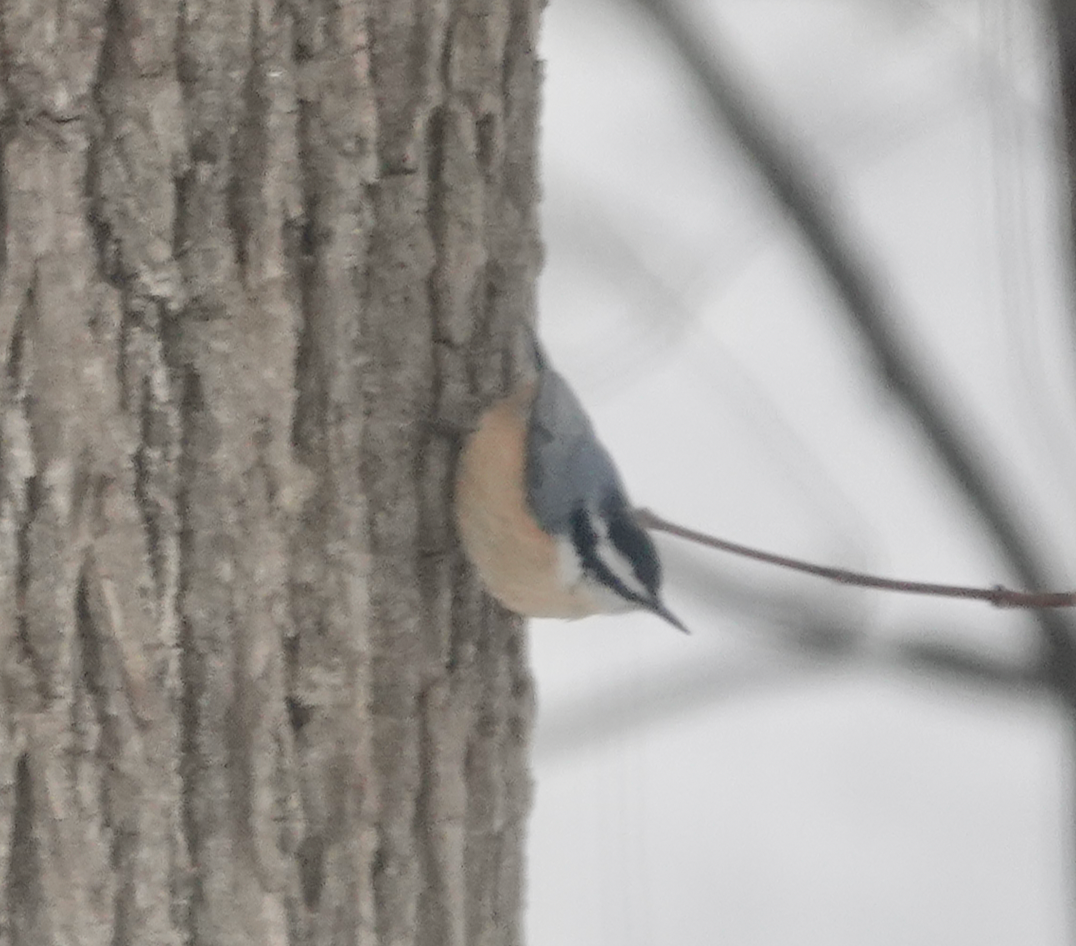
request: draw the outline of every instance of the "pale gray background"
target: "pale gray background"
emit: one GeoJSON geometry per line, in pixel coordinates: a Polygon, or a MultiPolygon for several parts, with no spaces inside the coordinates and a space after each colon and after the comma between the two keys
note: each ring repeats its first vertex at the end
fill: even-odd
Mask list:
{"type": "MultiPolygon", "coordinates": [[[[1034,692],[964,685],[859,659],[837,668],[782,645],[768,616],[777,608],[794,640],[807,613],[859,631],[880,647],[895,637],[954,638],[1019,664],[1036,636],[1026,617],[980,605],[854,591],[665,542],[670,605],[696,632],[688,639],[648,616],[533,625],[532,642],[539,687],[536,810],[530,832],[530,940],[536,946],[649,946],[653,944],[1000,944],[1051,946],[1066,942],[1073,862],[1067,727],[1051,702],[1034,692]]],[[[547,266],[542,285],[542,330],[556,361],[577,387],[639,502],[700,529],[779,551],[908,578],[986,584],[1011,581],[968,509],[934,463],[905,414],[882,392],[832,293],[734,145],[702,116],[702,101],[653,27],[625,1],[553,0],[545,18],[546,99],[544,124],[547,266]]],[[[689,8],[828,179],[914,324],[908,326],[1038,530],[1044,550],[1076,586],[1076,410],[1051,55],[1038,5],[1007,0],[695,0],[689,8]]]]}

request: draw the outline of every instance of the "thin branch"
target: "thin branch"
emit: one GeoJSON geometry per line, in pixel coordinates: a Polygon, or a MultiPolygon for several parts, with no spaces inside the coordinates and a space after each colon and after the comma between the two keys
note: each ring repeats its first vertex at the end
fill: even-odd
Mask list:
{"type": "MultiPolygon", "coordinates": [[[[892,295],[876,264],[864,250],[866,242],[837,210],[837,202],[816,168],[797,156],[796,151],[746,92],[715,51],[713,36],[688,20],[677,0],[635,0],[671,41],[679,57],[706,94],[714,118],[734,135],[786,212],[843,303],[844,310],[876,362],[887,391],[900,400],[918,424],[948,474],[980,516],[1022,585],[1032,588],[1049,586],[1049,571],[1032,541],[1027,524],[1015,514],[1011,496],[989,469],[983,450],[961,431],[966,423],[951,410],[937,385],[930,381],[939,373],[897,328],[912,323],[892,302],[892,295]]],[[[1057,612],[1038,610],[1036,619],[1048,644],[1048,659],[1057,689],[1076,704],[1076,646],[1069,623],[1057,612]]]]}
{"type": "Polygon", "coordinates": [[[1066,608],[1076,606],[1076,592],[1020,592],[997,585],[989,588],[892,579],[845,569],[821,565],[739,544],[679,525],[663,518],[648,509],[638,509],[635,517],[647,528],[672,535],[701,545],[758,561],[828,579],[841,584],[912,594],[986,601],[998,607],[1034,609],[1066,608]]]}

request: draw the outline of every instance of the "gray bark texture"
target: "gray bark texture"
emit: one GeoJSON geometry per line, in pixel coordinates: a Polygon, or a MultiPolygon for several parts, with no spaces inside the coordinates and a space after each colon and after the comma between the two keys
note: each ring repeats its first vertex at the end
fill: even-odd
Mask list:
{"type": "Polygon", "coordinates": [[[532,319],[538,263],[536,161],[538,0],[0,0],[0,852],[0,944],[339,944],[491,946],[521,942],[522,843],[530,790],[526,756],[533,704],[520,622],[488,600],[460,556],[451,520],[452,471],[462,426],[514,379],[520,322],[532,319]]]}

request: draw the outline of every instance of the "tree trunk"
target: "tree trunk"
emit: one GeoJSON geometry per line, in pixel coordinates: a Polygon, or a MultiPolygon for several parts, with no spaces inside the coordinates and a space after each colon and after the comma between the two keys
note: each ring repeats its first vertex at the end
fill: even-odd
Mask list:
{"type": "Polygon", "coordinates": [[[480,946],[518,943],[531,698],[520,623],[485,598],[460,556],[451,523],[451,477],[461,422],[514,378],[512,344],[534,307],[538,0],[388,0],[270,4],[254,0],[1,0],[0,5],[0,358],[0,848],[9,854],[0,889],[0,944],[363,944],[480,946]]]}

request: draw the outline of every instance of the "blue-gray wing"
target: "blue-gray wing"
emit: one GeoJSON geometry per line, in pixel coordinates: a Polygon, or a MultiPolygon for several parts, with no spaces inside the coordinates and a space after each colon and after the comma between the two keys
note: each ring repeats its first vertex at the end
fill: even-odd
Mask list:
{"type": "Polygon", "coordinates": [[[623,493],[622,483],[610,455],[598,441],[589,417],[565,380],[549,367],[540,373],[527,436],[526,478],[528,498],[532,512],[543,529],[551,533],[563,533],[569,531],[572,512],[585,506],[597,508],[613,495],[623,493]]]}

